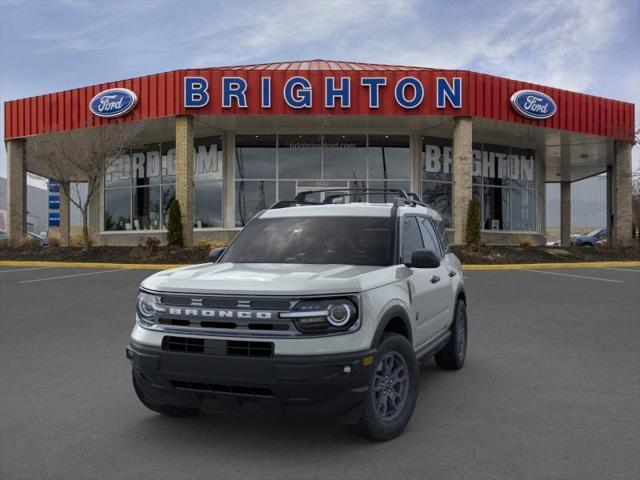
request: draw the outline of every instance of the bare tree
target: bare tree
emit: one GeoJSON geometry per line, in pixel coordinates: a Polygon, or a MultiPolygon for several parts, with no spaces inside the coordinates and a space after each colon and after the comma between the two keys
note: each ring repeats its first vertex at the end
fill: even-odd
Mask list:
{"type": "Polygon", "coordinates": [[[72,204],[80,210],[82,217],[82,241],[85,252],[91,246],[88,228],[88,213],[90,204],[99,194],[101,182],[107,170],[116,162],[119,155],[134,142],[136,137],[143,127],[143,122],[123,124],[115,124],[94,128],[86,128],[70,132],[54,133],[38,138],[29,139],[27,143],[27,154],[28,158],[45,166],[49,172],[50,177],[60,182],[64,193],[72,204]],[[86,198],[80,195],[77,182],[87,183],[86,198]],[[74,195],[71,194],[71,184],[75,185],[76,190],[74,195]]]}

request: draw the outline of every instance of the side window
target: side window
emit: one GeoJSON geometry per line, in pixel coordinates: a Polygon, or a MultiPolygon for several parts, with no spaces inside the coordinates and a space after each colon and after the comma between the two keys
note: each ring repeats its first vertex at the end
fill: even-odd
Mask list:
{"type": "Polygon", "coordinates": [[[442,252],[437,236],[429,219],[422,217],[419,220],[420,228],[424,239],[425,249],[433,251],[438,256],[442,257],[442,252]]]}
{"type": "Polygon", "coordinates": [[[449,253],[450,249],[449,239],[447,234],[445,225],[443,221],[432,221],[435,227],[443,249],[444,253],[449,253]]]}
{"type": "Polygon", "coordinates": [[[416,217],[410,216],[402,218],[402,263],[410,263],[412,254],[415,250],[424,248],[422,239],[416,217]]]}

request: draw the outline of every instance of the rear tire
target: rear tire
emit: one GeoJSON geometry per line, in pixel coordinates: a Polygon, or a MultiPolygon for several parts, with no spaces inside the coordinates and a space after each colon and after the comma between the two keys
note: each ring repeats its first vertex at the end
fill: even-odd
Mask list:
{"type": "Polygon", "coordinates": [[[448,342],[442,350],[435,355],[435,361],[438,366],[443,369],[454,370],[461,369],[464,363],[466,357],[467,339],[467,326],[466,303],[462,300],[458,300],[456,307],[453,321],[450,328],[451,336],[448,342]]]}
{"type": "Polygon", "coordinates": [[[200,410],[200,408],[186,408],[173,405],[155,403],[146,396],[139,385],[135,374],[132,374],[132,378],[134,389],[138,397],[142,404],[152,411],[173,417],[188,417],[197,414],[200,410]]]}
{"type": "Polygon", "coordinates": [[[418,365],[412,345],[405,337],[394,333],[386,333],[383,337],[376,355],[375,366],[372,370],[369,388],[365,401],[362,415],[358,423],[353,426],[356,433],[371,440],[378,441],[388,441],[398,436],[406,427],[412,415],[418,396],[418,365]]]}

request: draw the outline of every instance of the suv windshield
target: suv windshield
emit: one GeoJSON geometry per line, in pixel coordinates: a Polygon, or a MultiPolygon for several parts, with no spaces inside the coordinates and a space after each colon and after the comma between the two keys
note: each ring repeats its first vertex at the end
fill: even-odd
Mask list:
{"type": "Polygon", "coordinates": [[[320,216],[318,217],[296,217],[257,219],[249,223],[228,248],[221,260],[222,262],[243,263],[291,263],[369,265],[391,265],[393,256],[392,223],[391,217],[356,217],[320,216]]]}

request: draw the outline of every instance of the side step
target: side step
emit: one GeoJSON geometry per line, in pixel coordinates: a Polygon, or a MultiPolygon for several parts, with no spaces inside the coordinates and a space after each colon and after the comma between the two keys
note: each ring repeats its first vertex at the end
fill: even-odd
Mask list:
{"type": "Polygon", "coordinates": [[[416,356],[419,362],[420,361],[427,359],[439,352],[447,343],[451,336],[451,330],[446,330],[448,331],[443,332],[436,337],[425,345],[419,348],[416,352],[416,356]]]}

